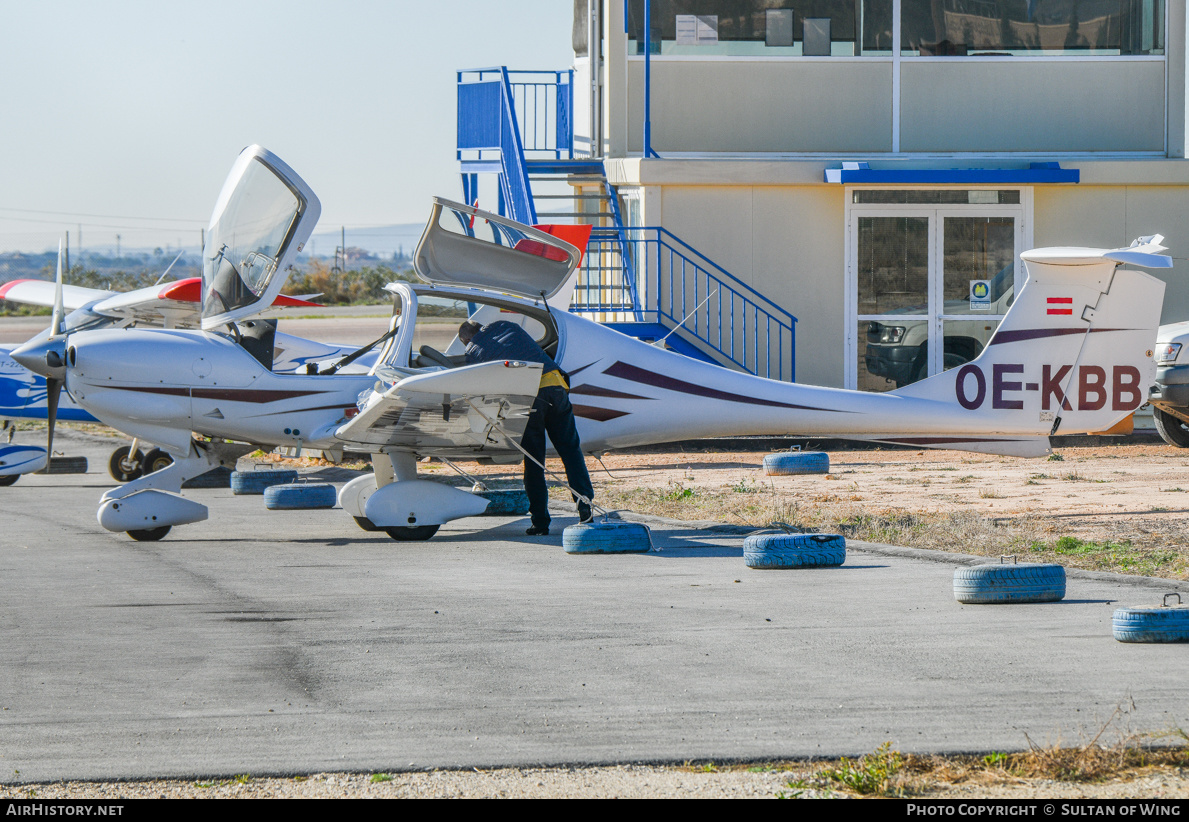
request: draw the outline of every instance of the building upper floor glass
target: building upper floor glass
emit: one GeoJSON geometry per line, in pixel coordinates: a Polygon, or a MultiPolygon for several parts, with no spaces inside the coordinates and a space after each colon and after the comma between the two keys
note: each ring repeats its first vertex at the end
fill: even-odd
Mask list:
{"type": "MultiPolygon", "coordinates": [[[[651,0],[650,48],[653,54],[703,56],[891,56],[895,47],[894,21],[899,20],[901,56],[1085,56],[1164,55],[1165,0],[651,0]]],[[[627,0],[629,54],[644,54],[645,0],[627,0]]]]}

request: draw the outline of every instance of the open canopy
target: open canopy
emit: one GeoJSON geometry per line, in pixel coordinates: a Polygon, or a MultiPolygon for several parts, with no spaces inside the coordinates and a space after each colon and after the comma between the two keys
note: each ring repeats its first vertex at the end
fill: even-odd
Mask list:
{"type": "Polygon", "coordinates": [[[284,285],[292,261],[311,233],[320,213],[320,203],[312,191],[298,175],[274,154],[259,146],[250,146],[239,155],[219,195],[207,233],[203,254],[203,276],[202,329],[207,330],[259,312],[270,306],[284,285]]]}
{"type": "MultiPolygon", "coordinates": [[[[581,260],[582,252],[580,248],[547,231],[525,225],[476,208],[435,197],[431,215],[417,248],[414,263],[418,275],[425,281],[434,285],[471,286],[532,298],[550,298],[564,286],[581,260]]],[[[589,236],[589,226],[558,226],[554,229],[584,229],[585,236],[589,236]]]]}

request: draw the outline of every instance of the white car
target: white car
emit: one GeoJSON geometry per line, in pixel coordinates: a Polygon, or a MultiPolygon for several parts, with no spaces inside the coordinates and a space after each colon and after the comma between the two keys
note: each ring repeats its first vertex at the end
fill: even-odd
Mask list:
{"type": "Polygon", "coordinates": [[[1160,326],[1154,354],[1157,366],[1156,385],[1149,397],[1156,427],[1162,438],[1171,445],[1189,449],[1189,321],[1160,326]]]}

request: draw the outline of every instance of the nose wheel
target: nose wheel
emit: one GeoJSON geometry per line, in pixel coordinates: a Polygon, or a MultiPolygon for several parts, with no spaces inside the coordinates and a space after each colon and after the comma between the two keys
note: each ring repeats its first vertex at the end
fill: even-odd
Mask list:
{"type": "Polygon", "coordinates": [[[436,534],[440,526],[437,523],[432,525],[416,526],[403,526],[387,527],[383,529],[392,539],[399,541],[421,541],[428,540],[436,534]]]}
{"type": "Polygon", "coordinates": [[[132,539],[138,541],[159,541],[169,533],[172,526],[167,525],[151,529],[135,530],[131,530],[127,532],[132,539]]]}

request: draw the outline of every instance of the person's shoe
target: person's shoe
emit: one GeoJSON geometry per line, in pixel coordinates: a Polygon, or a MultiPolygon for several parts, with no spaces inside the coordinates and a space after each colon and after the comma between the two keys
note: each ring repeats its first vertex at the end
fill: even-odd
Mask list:
{"type": "Polygon", "coordinates": [[[593,519],[593,514],[591,506],[584,502],[577,502],[577,508],[579,519],[579,523],[590,523],[593,519]]]}
{"type": "Polygon", "coordinates": [[[549,530],[548,526],[541,527],[543,526],[532,525],[524,532],[529,536],[549,536],[549,530]]]}

